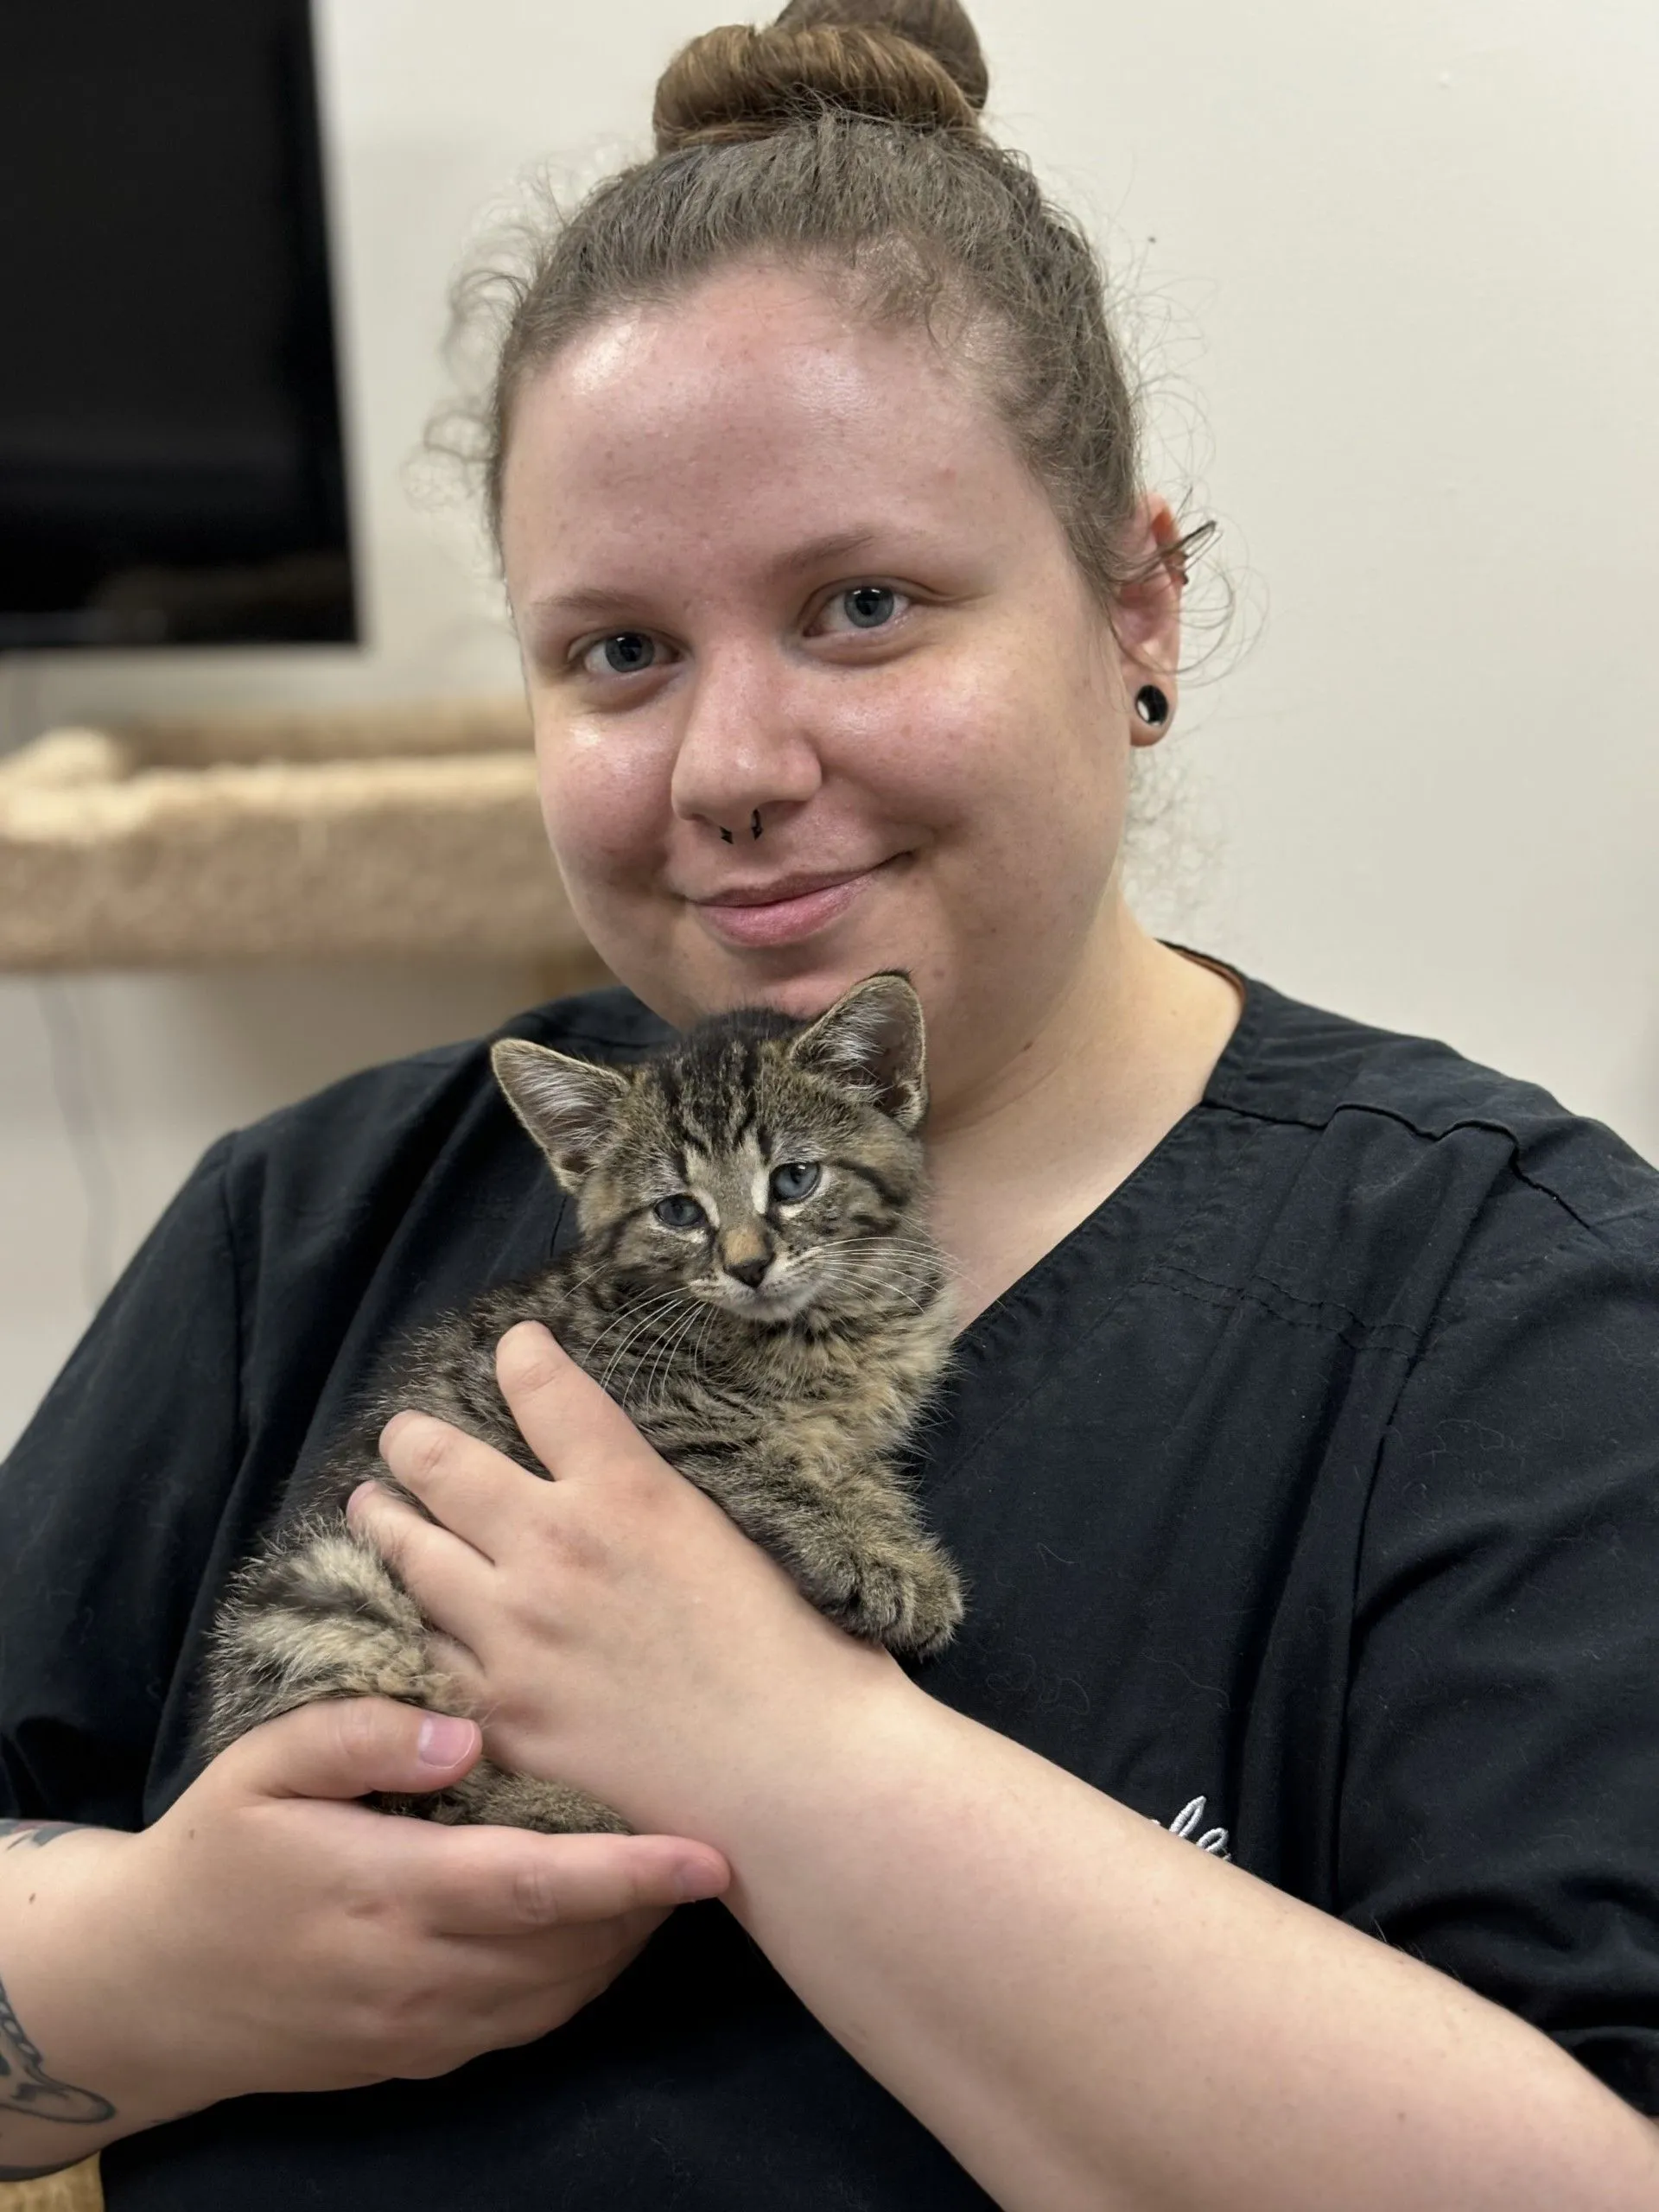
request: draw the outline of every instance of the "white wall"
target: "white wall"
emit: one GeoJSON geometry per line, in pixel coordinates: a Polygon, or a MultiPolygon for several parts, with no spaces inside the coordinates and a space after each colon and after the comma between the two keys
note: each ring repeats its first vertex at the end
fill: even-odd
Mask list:
{"type": "MultiPolygon", "coordinates": [[[[1659,304],[1650,271],[1659,200],[1659,16],[1627,0],[1396,0],[1386,10],[1302,0],[1103,11],[1090,0],[981,0],[996,126],[1092,218],[1133,293],[1158,395],[1166,489],[1193,473],[1246,610],[1217,680],[1187,691],[1172,752],[1183,789],[1184,849],[1147,842],[1155,919],[1292,990],[1378,1020],[1429,1032],[1549,1087],[1659,1158],[1659,777],[1650,517],[1659,509],[1659,304]]],[[[525,166],[550,153],[579,168],[641,143],[654,76],[672,45],[709,22],[708,0],[620,0],[601,10],[514,0],[321,0],[356,494],[372,640],[367,651],[41,661],[0,671],[13,736],[52,721],[135,707],[493,688],[513,680],[511,649],[461,517],[414,509],[402,473],[435,397],[444,286],[474,220],[525,166]]],[[[0,983],[0,1445],[16,1429],[85,1319],[88,1289],[129,1249],[208,1137],[354,1065],[484,1026],[536,992],[521,972],[340,972],[0,983]]]]}

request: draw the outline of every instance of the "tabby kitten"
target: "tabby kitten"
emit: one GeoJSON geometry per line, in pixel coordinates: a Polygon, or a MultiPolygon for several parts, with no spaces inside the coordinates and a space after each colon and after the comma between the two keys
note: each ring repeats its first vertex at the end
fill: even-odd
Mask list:
{"type": "MultiPolygon", "coordinates": [[[[290,1519],[234,1575],[211,1635],[200,1739],[209,1757],[261,1721],[319,1699],[381,1694],[439,1711],[460,1711],[460,1697],[429,1655],[427,1624],[377,1551],[346,1527],[344,1501],[370,1475],[418,1506],[379,1460],[377,1437],[391,1412],[408,1405],[448,1420],[543,1477],[494,1381],[496,1342],[515,1321],[535,1319],[623,1406],[649,1441],[785,1568],[808,1599],[850,1632],[916,1656],[942,1649],[963,1614],[958,1577],[904,1493],[895,1460],[946,1360],[952,1318],[944,1265],[923,1220],[921,1124],[926,1108],[922,1009],[905,977],[881,974],[856,986],[810,1026],[760,1008],[711,1018],[653,1060],[629,1069],[589,1064],[520,1039],[498,1042],[492,1063],[510,1103],[576,1204],[580,1244],[534,1278],[493,1290],[412,1338],[290,1519]]],[[[444,1822],[626,1832],[616,1813],[572,1787],[505,1772],[486,1759],[443,1793],[378,1799],[385,1808],[444,1822]]]]}

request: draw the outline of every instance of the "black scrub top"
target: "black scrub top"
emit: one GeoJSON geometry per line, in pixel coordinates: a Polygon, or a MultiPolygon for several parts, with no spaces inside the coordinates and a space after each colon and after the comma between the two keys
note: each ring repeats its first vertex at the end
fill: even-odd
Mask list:
{"type": "MultiPolygon", "coordinates": [[[[924,1510],[965,1572],[969,1611],[953,1647],[917,1675],[928,1692],[1206,1849],[1445,1971],[1536,2024],[1634,2105],[1659,2113],[1659,1177],[1605,1129],[1434,1043],[1365,1028],[1249,983],[1243,1015],[1202,1100],[1100,1208],[972,1324],[916,1461],[924,1510]]],[[[570,1238],[569,1210],[493,1087],[484,1041],[429,1052],[351,1078],[213,1147],[121,1281],[0,1476],[0,1810],[135,1828],[156,1819],[194,1776],[187,1732],[204,1635],[226,1576],[340,1425],[388,1338],[492,1284],[534,1270],[570,1238]]],[[[982,2207],[991,2202],[940,2145],[822,2030],[716,1900],[679,1909],[607,1993],[540,2044],[481,2056],[440,2080],[232,2101],[120,2141],[103,2158],[111,2212],[489,2207],[537,2212],[811,2212],[982,2207]]],[[[628,994],[611,990],[537,1008],[502,1033],[624,1061],[666,1033],[628,994]]]]}

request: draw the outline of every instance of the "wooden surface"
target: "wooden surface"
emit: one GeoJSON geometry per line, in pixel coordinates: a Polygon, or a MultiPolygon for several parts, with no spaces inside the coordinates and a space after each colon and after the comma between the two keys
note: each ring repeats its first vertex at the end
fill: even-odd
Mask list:
{"type": "Polygon", "coordinates": [[[0,2212],[103,2212],[104,2198],[99,2182],[98,2160],[94,2158],[54,2175],[29,2182],[0,2184],[0,2212]]]}

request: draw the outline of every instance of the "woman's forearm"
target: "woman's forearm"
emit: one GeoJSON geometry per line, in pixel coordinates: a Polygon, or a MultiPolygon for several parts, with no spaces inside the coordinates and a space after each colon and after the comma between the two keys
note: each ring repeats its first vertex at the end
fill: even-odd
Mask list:
{"type": "Polygon", "coordinates": [[[151,2031],[144,1993],[134,1990],[124,2019],[111,2003],[110,1944],[102,1899],[111,1854],[130,1850],[135,1839],[113,1831],[57,1823],[0,1821],[0,2181],[16,2180],[79,2163],[113,2141],[188,2109],[191,2099],[166,2075],[165,2056],[151,2031]]]}
{"type": "Polygon", "coordinates": [[[736,1870],[728,1903],[813,2013],[1012,2212],[1649,2212],[1659,2200],[1659,2133],[1536,2030],[1433,1970],[1174,1837],[1022,1748],[941,1707],[906,1681],[836,1721],[786,1789],[751,1787],[728,1796],[713,1835],[736,1870]]]}

